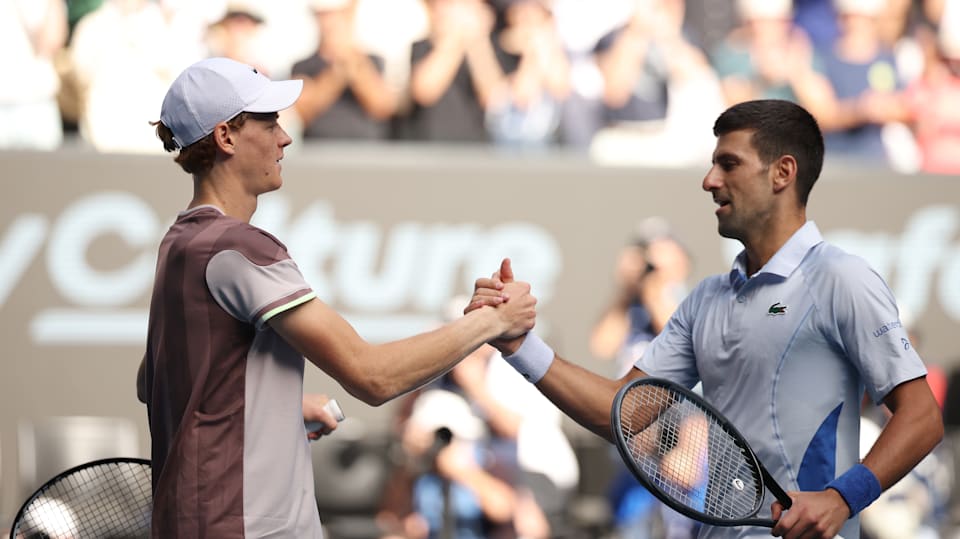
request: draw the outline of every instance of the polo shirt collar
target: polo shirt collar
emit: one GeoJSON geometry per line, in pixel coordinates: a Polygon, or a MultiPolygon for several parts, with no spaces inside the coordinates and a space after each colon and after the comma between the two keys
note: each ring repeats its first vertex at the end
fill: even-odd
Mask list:
{"type": "MultiPolygon", "coordinates": [[[[799,265],[810,249],[822,242],[823,238],[818,228],[813,221],[808,221],[793,234],[788,240],[757,273],[768,273],[784,278],[788,277],[799,265]]],[[[742,250],[735,259],[730,274],[730,283],[738,289],[746,280],[746,251],[742,250]]]]}

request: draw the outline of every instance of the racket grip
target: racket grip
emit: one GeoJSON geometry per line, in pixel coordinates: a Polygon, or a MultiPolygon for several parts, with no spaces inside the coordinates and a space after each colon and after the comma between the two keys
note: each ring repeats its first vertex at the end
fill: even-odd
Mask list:
{"type": "MultiPolygon", "coordinates": [[[[324,405],[323,409],[332,415],[339,422],[344,420],[345,416],[337,401],[335,399],[331,399],[324,405]]],[[[308,432],[316,432],[321,430],[324,426],[323,422],[315,421],[305,422],[305,427],[308,432]]]]}

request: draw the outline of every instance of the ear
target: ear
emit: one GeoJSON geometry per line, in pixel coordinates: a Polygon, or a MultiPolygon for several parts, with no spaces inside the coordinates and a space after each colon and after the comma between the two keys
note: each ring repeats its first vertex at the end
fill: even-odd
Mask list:
{"type": "Polygon", "coordinates": [[[219,150],[229,155],[233,155],[236,151],[235,144],[236,143],[234,130],[225,122],[219,122],[214,128],[212,133],[214,142],[219,150]]]}
{"type": "Polygon", "coordinates": [[[791,155],[783,155],[772,163],[771,162],[770,171],[772,178],[774,192],[778,193],[795,184],[797,176],[797,161],[795,157],[791,155]]]}

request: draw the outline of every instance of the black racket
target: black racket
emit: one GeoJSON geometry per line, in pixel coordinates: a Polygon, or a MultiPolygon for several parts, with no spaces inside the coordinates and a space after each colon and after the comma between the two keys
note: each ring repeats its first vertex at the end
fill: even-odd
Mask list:
{"type": "Polygon", "coordinates": [[[689,517],[708,524],[720,526],[755,526],[774,527],[775,521],[756,517],[764,500],[764,487],[768,488],[786,509],[790,508],[791,500],[756,457],[749,445],[733,425],[700,396],[671,381],[649,377],[632,380],[617,393],[611,412],[613,432],[618,450],[632,472],[645,487],[668,506],[689,517]]]}
{"type": "Polygon", "coordinates": [[[66,470],[44,484],[26,500],[15,517],[11,530],[10,539],[68,539],[91,538],[106,539],[149,538],[152,512],[152,478],[150,461],[136,458],[111,458],[86,463],[66,470]]]}

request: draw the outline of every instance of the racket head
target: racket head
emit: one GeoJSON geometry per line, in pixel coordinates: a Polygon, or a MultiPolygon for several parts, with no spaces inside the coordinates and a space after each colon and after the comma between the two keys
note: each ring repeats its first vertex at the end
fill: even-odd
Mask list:
{"type": "Polygon", "coordinates": [[[737,526],[748,525],[773,527],[774,521],[755,517],[763,505],[765,494],[763,468],[746,440],[728,420],[700,396],[674,382],[654,377],[643,377],[632,380],[618,391],[611,412],[611,423],[616,446],[628,468],[648,490],[667,505],[690,518],[715,526],[737,526]]]}
{"type": "Polygon", "coordinates": [[[39,487],[21,506],[11,527],[10,539],[95,537],[104,538],[150,538],[152,511],[152,473],[150,460],[136,458],[111,458],[87,462],[62,472],[39,487]]]}

